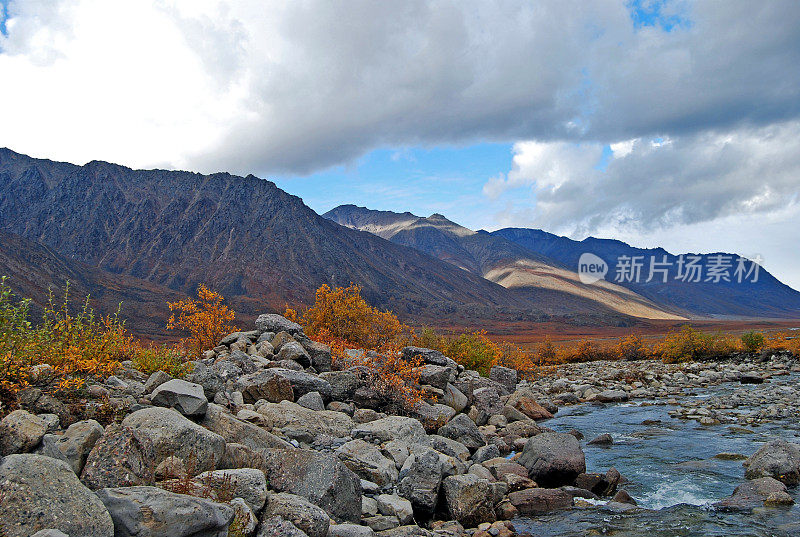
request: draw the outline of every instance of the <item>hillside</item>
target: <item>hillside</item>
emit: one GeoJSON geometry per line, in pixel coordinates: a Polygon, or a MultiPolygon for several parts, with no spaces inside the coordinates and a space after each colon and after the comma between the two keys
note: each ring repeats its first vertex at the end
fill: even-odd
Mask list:
{"type": "Polygon", "coordinates": [[[681,312],[673,308],[665,309],[627,289],[607,282],[591,285],[583,284],[575,272],[562,263],[531,251],[509,240],[482,232],[475,232],[457,224],[438,214],[425,218],[408,213],[393,213],[389,211],[375,211],[353,205],[342,205],[324,214],[328,218],[342,225],[376,234],[393,242],[414,248],[508,288],[528,292],[532,290],[549,290],[569,300],[579,299],[602,305],[623,314],[650,319],[681,319],[681,312]]]}

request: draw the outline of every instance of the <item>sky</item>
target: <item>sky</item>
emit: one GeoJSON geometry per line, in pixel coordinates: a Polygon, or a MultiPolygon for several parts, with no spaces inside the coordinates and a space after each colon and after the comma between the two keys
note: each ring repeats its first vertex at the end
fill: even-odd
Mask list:
{"type": "Polygon", "coordinates": [[[0,146],[34,156],[78,163],[101,159],[134,167],[223,171],[269,178],[320,213],[343,203],[423,215],[439,213],[470,228],[535,227],[581,240],[589,235],[620,239],[641,247],[663,246],[674,253],[723,251],[764,258],[764,268],[800,290],[800,3],[795,1],[569,0],[483,2],[478,0],[380,2],[309,0],[286,2],[202,0],[0,0],[0,146]]]}

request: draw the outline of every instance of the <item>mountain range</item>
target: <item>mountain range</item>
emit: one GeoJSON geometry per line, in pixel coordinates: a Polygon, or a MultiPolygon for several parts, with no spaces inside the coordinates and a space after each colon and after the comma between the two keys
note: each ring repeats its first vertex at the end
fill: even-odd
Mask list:
{"type": "Polygon", "coordinates": [[[713,315],[718,311],[741,316],[793,317],[800,312],[800,295],[763,272],[758,296],[746,303],[733,289],[710,290],[696,296],[681,287],[666,286],[666,297],[658,286],[627,286],[605,281],[588,286],[579,280],[572,257],[580,248],[537,236],[538,230],[471,231],[436,214],[424,219],[407,213],[391,213],[344,206],[322,216],[269,181],[252,176],[240,177],[224,173],[206,175],[169,170],[137,170],[96,160],[82,166],[30,157],[0,148],[0,275],[7,275],[13,290],[41,304],[51,286],[60,290],[68,279],[78,294],[89,294],[100,311],[112,312],[120,302],[131,327],[143,334],[162,336],[167,302],[192,294],[200,282],[222,292],[244,320],[264,311],[310,303],[318,286],[359,284],[369,302],[395,311],[407,322],[445,326],[480,326],[482,321],[529,321],[560,320],[572,323],[604,323],[623,325],[639,318],[679,320],[694,314],[713,315]]]}

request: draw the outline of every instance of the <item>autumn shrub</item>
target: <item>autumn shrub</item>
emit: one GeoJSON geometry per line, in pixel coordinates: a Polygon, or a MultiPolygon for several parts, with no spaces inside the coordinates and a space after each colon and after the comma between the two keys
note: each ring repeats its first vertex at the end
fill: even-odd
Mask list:
{"type": "Polygon", "coordinates": [[[758,352],[765,346],[765,338],[762,333],[753,331],[752,330],[743,334],[740,339],[744,349],[750,352],[758,352]]]}
{"type": "Polygon", "coordinates": [[[535,354],[535,361],[539,364],[543,365],[556,363],[558,354],[550,336],[546,336],[543,342],[538,347],[535,354]]]}
{"type": "Polygon", "coordinates": [[[706,334],[695,329],[688,325],[684,325],[679,331],[670,332],[656,347],[656,354],[660,356],[665,363],[678,363],[719,357],[729,354],[737,349],[736,342],[730,337],[720,333],[706,334]]]}
{"type": "Polygon", "coordinates": [[[208,350],[216,346],[222,337],[237,330],[232,324],[236,313],[223,303],[224,299],[221,294],[210,290],[206,285],[202,284],[197,289],[197,299],[189,299],[176,302],[168,303],[169,310],[172,312],[167,324],[167,329],[180,329],[188,331],[190,335],[182,340],[183,345],[191,356],[199,356],[203,351],[208,350]]]}
{"type": "Polygon", "coordinates": [[[324,284],[315,292],[315,304],[299,315],[287,307],[286,316],[304,325],[306,333],[312,338],[323,341],[340,340],[364,349],[381,349],[395,342],[401,335],[409,330],[392,312],[380,310],[369,305],[362,297],[360,287],[356,285],[332,288],[324,284]]]}
{"type": "Polygon", "coordinates": [[[501,352],[497,344],[489,339],[485,331],[475,331],[461,334],[452,338],[444,338],[438,350],[466,368],[477,371],[482,375],[486,376],[491,368],[499,360],[501,352]]]}
{"type": "Polygon", "coordinates": [[[788,351],[792,353],[796,356],[800,356],[800,337],[790,335],[785,332],[780,332],[778,333],[771,333],[765,340],[764,346],[770,350],[779,351],[788,351]]]}
{"type": "Polygon", "coordinates": [[[82,387],[88,379],[98,379],[107,377],[119,367],[120,362],[131,357],[133,338],[128,332],[119,317],[119,312],[113,315],[98,316],[90,306],[88,297],[76,311],[70,306],[69,285],[65,288],[63,300],[57,305],[51,293],[39,324],[35,327],[28,318],[28,301],[16,300],[3,279],[0,283],[0,394],[3,406],[0,413],[6,412],[16,406],[16,394],[32,384],[51,392],[71,392],[82,387]],[[49,365],[51,373],[34,378],[32,374],[34,366],[49,365]]]}
{"type": "Polygon", "coordinates": [[[191,365],[187,362],[187,357],[181,349],[171,345],[148,345],[136,344],[132,350],[132,360],[137,370],[149,375],[158,371],[162,371],[176,378],[182,377],[191,371],[191,365]]]}
{"type": "Polygon", "coordinates": [[[615,359],[624,360],[641,360],[649,357],[650,353],[643,341],[639,336],[631,335],[618,341],[618,342],[611,352],[615,359]]]}

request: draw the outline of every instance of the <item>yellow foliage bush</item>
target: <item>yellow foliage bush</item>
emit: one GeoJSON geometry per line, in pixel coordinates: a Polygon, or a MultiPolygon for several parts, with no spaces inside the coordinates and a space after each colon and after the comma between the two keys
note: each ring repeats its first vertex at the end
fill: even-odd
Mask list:
{"type": "Polygon", "coordinates": [[[132,352],[132,360],[136,369],[149,375],[158,371],[162,371],[178,379],[191,371],[191,366],[187,360],[187,356],[178,348],[172,345],[163,344],[159,346],[138,343],[134,345],[132,352]]]}
{"type": "Polygon", "coordinates": [[[739,349],[736,342],[731,336],[727,336],[720,333],[706,334],[695,329],[688,325],[684,325],[679,331],[673,331],[666,336],[663,341],[656,345],[655,352],[665,363],[678,363],[717,357],[726,355],[739,349]]]}
{"type": "Polygon", "coordinates": [[[191,356],[198,356],[204,351],[215,347],[222,337],[237,330],[232,324],[236,313],[223,303],[224,299],[222,295],[209,289],[206,285],[202,284],[197,289],[197,299],[189,299],[167,304],[172,313],[167,324],[168,329],[181,329],[189,331],[190,336],[181,340],[191,356]]]}
{"type": "Polygon", "coordinates": [[[614,358],[622,360],[640,360],[650,357],[650,353],[643,341],[639,336],[631,335],[620,340],[612,351],[614,358]]]}

